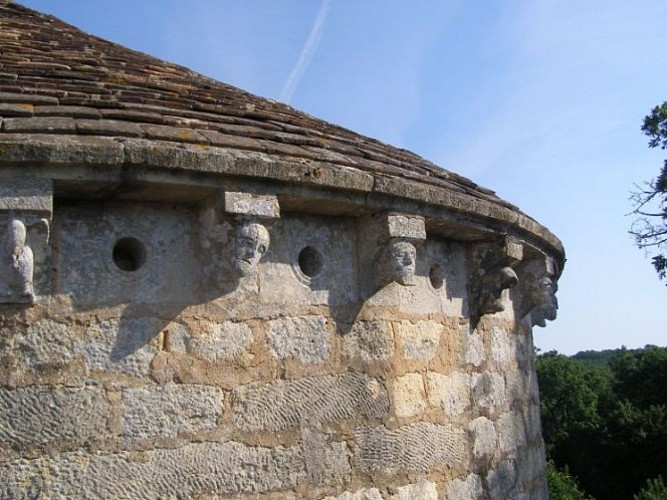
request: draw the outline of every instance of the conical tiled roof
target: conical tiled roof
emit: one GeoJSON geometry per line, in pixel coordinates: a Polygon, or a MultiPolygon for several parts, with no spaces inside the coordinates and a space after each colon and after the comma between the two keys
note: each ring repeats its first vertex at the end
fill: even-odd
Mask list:
{"type": "MultiPolygon", "coordinates": [[[[336,186],[336,181],[320,183],[334,187],[384,192],[471,213],[495,221],[517,223],[530,233],[537,234],[554,249],[562,251],[559,241],[545,229],[488,190],[463,177],[442,169],[418,156],[312,117],[283,104],[254,95],[175,65],[90,35],[51,16],[44,15],[12,2],[0,1],[0,162],[14,159],[1,145],[11,135],[24,134],[39,135],[44,143],[48,142],[46,136],[58,136],[61,141],[73,143],[72,136],[107,137],[119,141],[132,139],[177,144],[184,148],[226,148],[240,152],[257,153],[280,159],[281,165],[308,166],[294,171],[268,176],[296,183],[309,175],[338,179],[360,172],[368,182],[363,186],[353,179],[336,186]],[[425,196],[413,194],[421,189],[425,196]]],[[[199,169],[216,170],[215,166],[208,162],[199,169]]],[[[244,175],[242,167],[238,166],[233,174],[244,175]]]]}

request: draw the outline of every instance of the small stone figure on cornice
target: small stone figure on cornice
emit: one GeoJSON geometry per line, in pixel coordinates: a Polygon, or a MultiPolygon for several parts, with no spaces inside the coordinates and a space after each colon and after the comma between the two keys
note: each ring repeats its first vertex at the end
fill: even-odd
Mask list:
{"type": "Polygon", "coordinates": [[[244,221],[237,227],[233,243],[232,267],[239,276],[248,276],[254,272],[259,262],[268,249],[270,242],[270,238],[268,230],[262,225],[256,222],[244,221]]]}
{"type": "Polygon", "coordinates": [[[416,263],[416,248],[412,243],[404,239],[396,238],[392,238],[389,243],[389,264],[391,268],[391,281],[395,281],[404,286],[414,286],[416,283],[415,279],[416,263]]]}
{"type": "Polygon", "coordinates": [[[2,301],[12,303],[31,303],[34,301],[33,280],[33,271],[34,267],[33,256],[33,252],[26,243],[27,230],[25,225],[22,221],[12,218],[7,225],[7,234],[5,242],[5,259],[8,266],[8,272],[6,276],[6,283],[7,289],[3,294],[2,301]]]}

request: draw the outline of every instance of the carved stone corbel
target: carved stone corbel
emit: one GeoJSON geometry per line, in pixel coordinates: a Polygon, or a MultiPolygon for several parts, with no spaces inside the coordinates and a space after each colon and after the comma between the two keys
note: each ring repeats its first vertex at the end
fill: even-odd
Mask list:
{"type": "Polygon", "coordinates": [[[33,304],[40,289],[44,291],[48,291],[48,273],[42,273],[43,269],[49,268],[46,262],[49,254],[48,244],[50,221],[52,217],[53,196],[52,181],[36,178],[13,178],[0,181],[0,238],[3,243],[0,247],[0,304],[33,304]]]}
{"type": "Polygon", "coordinates": [[[280,210],[277,196],[235,191],[226,191],[219,194],[208,207],[203,209],[200,216],[202,247],[204,256],[202,264],[205,287],[209,295],[218,295],[228,293],[239,287],[242,281],[247,284],[257,275],[258,264],[268,250],[270,243],[270,236],[267,227],[270,222],[280,217],[280,210]]]}
{"type": "Polygon", "coordinates": [[[519,309],[520,317],[528,321],[531,326],[546,326],[546,320],[552,321],[556,319],[558,307],[556,293],[558,289],[557,280],[560,273],[557,264],[551,257],[545,257],[529,260],[521,265],[519,270],[520,274],[521,286],[519,292],[519,309]]]}
{"type": "Polygon", "coordinates": [[[473,259],[476,269],[472,271],[471,276],[478,276],[470,281],[470,295],[473,320],[479,320],[483,315],[497,313],[504,310],[503,295],[504,290],[512,288],[518,284],[518,277],[514,269],[523,257],[523,246],[511,237],[504,237],[500,242],[479,244],[473,251],[473,259]]]}
{"type": "Polygon", "coordinates": [[[417,253],[417,248],[426,238],[425,222],[423,217],[403,214],[389,213],[382,213],[370,216],[362,217],[359,222],[359,232],[362,285],[366,287],[364,294],[368,296],[389,284],[395,282],[403,286],[412,286],[416,284],[415,276],[417,253]]]}
{"type": "Polygon", "coordinates": [[[255,273],[259,262],[269,248],[270,242],[269,232],[265,226],[266,221],[280,218],[279,204],[276,195],[264,195],[242,192],[224,192],[224,211],[234,218],[234,232],[232,244],[231,267],[239,277],[249,276],[255,273]]]}

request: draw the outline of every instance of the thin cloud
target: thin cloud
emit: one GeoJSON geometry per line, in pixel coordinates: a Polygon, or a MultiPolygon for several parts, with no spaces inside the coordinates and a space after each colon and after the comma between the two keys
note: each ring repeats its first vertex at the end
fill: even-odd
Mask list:
{"type": "Polygon", "coordinates": [[[307,40],[301,52],[298,60],[291,72],[282,89],[280,100],[286,103],[290,102],[295,91],[310,63],[318,47],[323,31],[331,0],[323,0],[321,4],[314,23],[307,40]]]}

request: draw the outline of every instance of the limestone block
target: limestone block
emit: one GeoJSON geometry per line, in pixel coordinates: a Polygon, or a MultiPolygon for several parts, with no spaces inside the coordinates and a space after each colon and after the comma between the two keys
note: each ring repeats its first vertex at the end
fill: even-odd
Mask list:
{"type": "Polygon", "coordinates": [[[473,366],[478,367],[483,363],[486,358],[483,339],[481,335],[475,329],[471,334],[466,326],[460,328],[459,334],[462,345],[462,357],[464,363],[472,364],[473,366]]]}
{"type": "Polygon", "coordinates": [[[268,195],[243,192],[224,192],[224,211],[231,214],[252,216],[268,218],[280,218],[280,210],[278,200],[275,195],[268,195]]]}
{"type": "Polygon", "coordinates": [[[405,418],[415,416],[423,412],[427,407],[424,383],[421,374],[417,373],[410,373],[396,379],[393,384],[393,399],[396,416],[405,418]]]}
{"type": "Polygon", "coordinates": [[[521,484],[526,486],[537,483],[538,484],[545,482],[545,477],[546,457],[542,446],[527,448],[517,459],[517,469],[518,479],[521,484]]]}
{"type": "Polygon", "coordinates": [[[363,488],[353,493],[349,492],[344,492],[336,496],[327,496],[321,500],[384,500],[382,496],[377,488],[373,488],[367,489],[363,488]]]}
{"type": "Polygon", "coordinates": [[[50,218],[53,211],[53,184],[51,179],[44,179],[31,176],[23,178],[19,177],[4,178],[0,179],[0,212],[5,211],[9,211],[21,213],[28,212],[36,212],[50,218]]]}
{"type": "Polygon", "coordinates": [[[199,295],[198,272],[193,229],[196,225],[195,211],[174,205],[126,204],[84,205],[62,207],[56,215],[54,231],[58,233],[59,247],[57,266],[58,272],[58,293],[70,294],[77,304],[116,304],[128,302],[139,303],[193,303],[199,295]]]}
{"type": "Polygon", "coordinates": [[[361,467],[366,470],[381,470],[426,471],[436,465],[453,465],[464,461],[466,457],[466,440],[463,432],[452,427],[427,423],[419,423],[392,430],[383,427],[359,427],[355,433],[357,445],[356,452],[356,459],[361,467]]]}
{"type": "Polygon", "coordinates": [[[496,423],[497,432],[499,437],[499,445],[501,452],[507,456],[514,456],[518,449],[525,447],[527,441],[525,425],[521,413],[517,411],[510,411],[500,416],[496,423]]]}
{"type": "Polygon", "coordinates": [[[434,357],[439,345],[440,339],[443,329],[443,325],[434,321],[418,321],[414,323],[409,321],[401,321],[396,324],[398,336],[401,340],[405,357],[409,359],[420,359],[429,360],[434,357]]]}
{"type": "Polygon", "coordinates": [[[268,322],[267,339],[271,353],[278,359],[294,358],[304,363],[316,363],[325,361],[329,356],[331,351],[330,336],[327,326],[327,320],[321,316],[310,316],[295,318],[282,318],[268,322]]]}
{"type": "Polygon", "coordinates": [[[514,358],[513,345],[507,332],[502,328],[497,326],[492,328],[490,336],[491,342],[491,356],[499,368],[506,367],[511,361],[514,358]]]}
{"type": "Polygon", "coordinates": [[[383,361],[388,359],[393,355],[394,349],[393,330],[391,325],[388,321],[374,320],[360,320],[355,323],[350,331],[343,339],[343,351],[345,355],[351,358],[357,358],[366,361],[383,361]]]}
{"type": "Polygon", "coordinates": [[[157,318],[146,317],[134,319],[112,319],[93,323],[87,330],[84,339],[79,341],[75,345],[75,353],[83,355],[87,368],[92,371],[115,371],[137,376],[146,376],[149,372],[150,362],[157,353],[157,349],[152,342],[164,326],[162,321],[157,318]]]}
{"type": "Polygon", "coordinates": [[[436,484],[425,479],[425,478],[421,478],[417,483],[399,487],[396,494],[391,496],[391,500],[438,500],[438,496],[436,484]]]}
{"type": "Polygon", "coordinates": [[[483,487],[481,478],[478,475],[470,473],[465,479],[466,480],[456,479],[447,485],[447,494],[445,498],[455,500],[480,500],[486,498],[483,487]]]}
{"type": "Polygon", "coordinates": [[[73,347],[73,337],[67,325],[48,319],[43,319],[30,325],[25,332],[8,339],[11,345],[11,352],[22,367],[29,367],[34,369],[46,364],[66,364],[74,358],[73,347]]]}
{"type": "Polygon", "coordinates": [[[320,423],[311,421],[301,427],[301,432],[303,456],[309,481],[314,485],[323,485],[328,483],[345,481],[349,478],[351,469],[348,457],[347,444],[343,442],[330,443],[330,434],[323,433],[320,423]]]}
{"type": "Polygon", "coordinates": [[[209,431],[215,428],[222,411],[223,394],[221,390],[213,387],[197,385],[176,385],[170,384],[165,386],[153,386],[145,388],[131,388],[123,390],[122,403],[124,409],[123,424],[123,436],[131,440],[135,440],[160,436],[175,436],[181,433],[195,433],[209,431]]]}
{"type": "Polygon", "coordinates": [[[507,394],[505,380],[501,373],[492,373],[472,374],[471,379],[471,391],[473,402],[480,407],[493,409],[498,406],[505,404],[507,401],[507,394]]]}
{"type": "Polygon", "coordinates": [[[360,374],[351,373],[343,375],[301,379],[289,382],[278,381],[267,384],[254,383],[238,387],[232,392],[232,406],[235,424],[244,431],[256,431],[261,430],[276,431],[304,425],[313,422],[331,422],[356,418],[382,418],[386,416],[389,408],[387,391],[380,380],[360,374]]]}
{"type": "Polygon", "coordinates": [[[15,390],[0,390],[0,440],[19,446],[31,443],[43,444],[60,440],[76,440],[81,442],[108,437],[107,420],[110,409],[103,389],[96,387],[89,387],[73,389],[67,388],[56,389],[51,387],[29,387],[15,390]]]}
{"type": "Polygon", "coordinates": [[[470,375],[458,372],[455,372],[449,375],[444,375],[430,371],[426,376],[427,392],[429,405],[433,407],[440,408],[448,415],[457,416],[461,414],[471,406],[471,380],[470,375]]]}
{"type": "Polygon", "coordinates": [[[469,428],[473,441],[473,453],[476,458],[480,458],[493,455],[495,451],[497,437],[493,422],[485,417],[478,417],[470,423],[469,428]]]}
{"type": "MultiPolygon", "coordinates": [[[[23,498],[26,491],[38,492],[34,497],[56,498],[201,498],[208,495],[223,496],[260,493],[291,488],[307,478],[301,446],[267,448],[263,447],[250,447],[237,442],[215,443],[191,443],[178,449],[159,449],[145,452],[90,455],[80,451],[63,453],[54,457],[45,456],[35,459],[6,462],[0,465],[0,498],[23,498]]],[[[339,445],[331,446],[330,453],[336,455],[346,455],[346,450],[339,445]]]]}
{"type": "Polygon", "coordinates": [[[486,480],[489,496],[490,498],[497,499],[516,498],[519,494],[517,480],[517,472],[516,463],[512,460],[502,460],[496,468],[489,471],[486,476],[486,480]]]}
{"type": "Polygon", "coordinates": [[[231,359],[237,356],[241,353],[252,343],[253,339],[251,330],[247,324],[228,321],[224,321],[216,324],[201,336],[192,337],[190,341],[192,353],[197,356],[210,361],[221,361],[231,359]]]}
{"type": "Polygon", "coordinates": [[[356,301],[358,292],[354,222],[348,219],[329,217],[289,217],[285,216],[273,223],[271,238],[271,247],[258,271],[260,295],[260,301],[277,304],[293,304],[348,305],[356,301]]]}
{"type": "Polygon", "coordinates": [[[396,214],[386,214],[386,220],[388,235],[391,238],[400,238],[418,240],[425,240],[426,238],[425,222],[423,217],[414,215],[396,214]]]}

